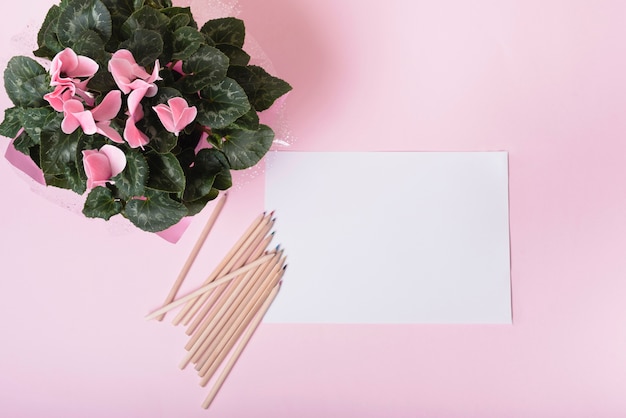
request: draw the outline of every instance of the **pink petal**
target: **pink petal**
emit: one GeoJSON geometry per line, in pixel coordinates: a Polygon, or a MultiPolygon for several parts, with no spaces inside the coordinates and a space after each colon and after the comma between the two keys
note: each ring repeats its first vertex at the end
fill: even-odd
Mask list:
{"type": "Polygon", "coordinates": [[[72,98],[73,93],[70,88],[61,85],[57,85],[54,91],[45,95],[44,94],[44,99],[50,104],[52,108],[58,112],[62,112],[63,110],[64,103],[72,98]]]}
{"type": "Polygon", "coordinates": [[[83,165],[88,179],[87,182],[87,188],[90,190],[95,187],[102,185],[111,178],[111,166],[109,162],[109,158],[104,154],[98,152],[88,153],[83,150],[83,165]]]}
{"type": "Polygon", "coordinates": [[[121,107],[122,103],[121,92],[118,90],[114,90],[109,92],[98,106],[91,110],[94,120],[99,121],[108,121],[114,118],[118,113],[121,107]]]}
{"type": "Polygon", "coordinates": [[[156,60],[155,63],[152,74],[147,78],[144,78],[145,81],[149,83],[153,83],[158,80],[159,80],[163,79],[159,77],[160,65],[159,60],[156,60]]]}
{"type": "Polygon", "coordinates": [[[136,80],[141,83],[136,83],[137,87],[133,90],[128,97],[127,103],[128,107],[128,111],[131,116],[135,115],[141,107],[141,101],[145,96],[149,88],[149,85],[141,80],[136,80]]]}
{"type": "Polygon", "coordinates": [[[160,120],[166,130],[170,132],[176,132],[176,127],[173,118],[171,109],[167,105],[163,104],[159,104],[153,108],[160,120]]]}
{"type": "Polygon", "coordinates": [[[114,142],[119,143],[123,143],[124,141],[121,135],[113,128],[109,125],[111,121],[105,121],[101,122],[96,122],[96,126],[97,130],[96,132],[108,138],[114,142]]]}
{"type": "Polygon", "coordinates": [[[182,114],[179,119],[178,125],[180,128],[180,130],[182,130],[188,125],[195,120],[195,119],[197,115],[197,110],[195,106],[192,106],[187,108],[183,110],[182,114]]]}
{"type": "Polygon", "coordinates": [[[142,132],[136,127],[135,122],[132,117],[129,117],[126,122],[124,132],[124,138],[129,145],[133,148],[141,147],[141,148],[149,142],[149,138],[142,132]]]}
{"type": "Polygon", "coordinates": [[[75,99],[66,101],[63,108],[64,112],[64,118],[61,125],[62,131],[67,134],[74,132],[79,125],[86,134],[90,135],[96,133],[96,125],[91,112],[85,111],[82,103],[75,99]]]}
{"type": "Polygon", "coordinates": [[[115,176],[123,171],[126,165],[126,158],[124,152],[120,149],[112,145],[107,144],[100,148],[99,152],[107,156],[110,165],[111,171],[111,177],[115,176]]]}
{"type": "Polygon", "coordinates": [[[72,71],[66,71],[66,75],[73,77],[91,77],[99,70],[99,65],[95,61],[90,58],[83,56],[78,56],[78,62],[76,66],[70,70],[72,71]]]}

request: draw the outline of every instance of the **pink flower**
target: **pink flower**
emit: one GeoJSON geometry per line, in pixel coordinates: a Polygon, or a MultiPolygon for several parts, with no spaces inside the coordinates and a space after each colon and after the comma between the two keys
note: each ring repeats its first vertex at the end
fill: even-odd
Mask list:
{"type": "Polygon", "coordinates": [[[124,132],[124,138],[131,148],[141,147],[143,150],[143,146],[149,143],[149,139],[146,134],[142,132],[136,127],[136,123],[143,118],[144,114],[142,109],[143,108],[139,107],[134,115],[130,115],[126,121],[124,132]]]}
{"type": "Polygon", "coordinates": [[[66,48],[54,57],[49,71],[51,75],[51,86],[55,86],[54,92],[44,96],[55,110],[62,111],[62,104],[66,101],[68,96],[78,96],[84,100],[87,105],[94,106],[93,96],[87,90],[87,84],[97,71],[99,67],[95,61],[87,57],[78,55],[70,48],[66,48]]]}
{"type": "Polygon", "coordinates": [[[96,187],[105,185],[110,179],[123,171],[126,165],[126,158],[124,152],[115,146],[106,144],[99,150],[86,150],[82,151],[84,169],[87,176],[87,189],[90,190],[96,187]]]}
{"type": "Polygon", "coordinates": [[[194,120],[197,114],[197,110],[195,106],[189,107],[187,101],[183,98],[179,97],[175,97],[168,100],[168,105],[160,104],[152,108],[157,114],[161,122],[167,131],[171,132],[178,136],[179,132],[182,130],[194,120]]]}
{"type": "Polygon", "coordinates": [[[84,109],[84,105],[79,100],[73,99],[67,100],[63,105],[64,118],[61,125],[62,131],[67,134],[74,132],[80,125],[86,135],[98,133],[107,137],[120,144],[123,140],[117,131],[110,127],[110,122],[118,113],[122,105],[121,92],[117,90],[113,90],[107,94],[100,104],[90,111],[84,109]]]}
{"type": "Polygon", "coordinates": [[[154,82],[161,79],[158,74],[160,68],[158,59],[155,62],[154,69],[152,74],[147,73],[144,68],[138,65],[130,51],[122,49],[115,52],[112,56],[108,65],[108,69],[111,73],[117,85],[124,94],[129,94],[130,92],[139,88],[146,88],[146,96],[151,97],[155,95],[158,89],[154,82]]]}
{"type": "Polygon", "coordinates": [[[87,57],[78,55],[70,48],[66,48],[55,56],[52,60],[50,70],[52,86],[73,84],[84,90],[87,83],[88,82],[79,78],[91,78],[98,70],[99,66],[95,61],[87,57]]]}
{"type": "Polygon", "coordinates": [[[91,112],[84,109],[83,103],[75,99],[70,99],[63,104],[64,118],[61,125],[62,131],[66,134],[70,134],[76,130],[80,126],[87,135],[95,134],[97,130],[94,118],[91,112]]]}
{"type": "Polygon", "coordinates": [[[71,89],[65,86],[58,85],[53,92],[44,95],[44,99],[50,104],[52,108],[58,112],[62,112],[64,109],[64,104],[69,100],[74,98],[73,93],[71,89]]]}

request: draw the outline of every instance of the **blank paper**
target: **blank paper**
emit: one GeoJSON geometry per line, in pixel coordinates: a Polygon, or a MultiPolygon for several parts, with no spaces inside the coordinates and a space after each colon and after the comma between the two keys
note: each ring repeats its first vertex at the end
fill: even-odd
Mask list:
{"type": "Polygon", "coordinates": [[[280,151],[267,154],[265,208],[276,211],[276,235],[288,257],[288,266],[281,291],[266,317],[265,322],[295,323],[511,323],[511,307],[508,202],[508,165],[506,152],[290,152],[280,151]]]}

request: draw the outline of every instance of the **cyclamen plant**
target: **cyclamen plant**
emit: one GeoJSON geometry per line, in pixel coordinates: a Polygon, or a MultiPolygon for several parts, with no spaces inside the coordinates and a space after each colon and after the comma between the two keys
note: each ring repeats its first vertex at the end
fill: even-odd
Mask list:
{"type": "Polygon", "coordinates": [[[281,96],[292,89],[288,83],[267,73],[263,68],[249,64],[250,57],[243,49],[245,30],[243,22],[235,17],[210,20],[199,29],[188,7],[174,7],[170,0],[64,0],[50,9],[38,34],[38,48],[33,55],[50,61],[48,71],[34,59],[21,55],[9,60],[4,76],[5,89],[14,106],[6,110],[4,120],[0,125],[0,134],[14,139],[13,146],[31,158],[42,171],[47,185],[70,189],[79,194],[88,192],[83,210],[86,216],[107,219],[119,214],[143,230],[157,232],[176,224],[185,216],[195,215],[222,191],[232,187],[231,170],[242,170],[256,165],[270,148],[274,138],[273,129],[259,123],[258,112],[266,110],[281,96]]]}

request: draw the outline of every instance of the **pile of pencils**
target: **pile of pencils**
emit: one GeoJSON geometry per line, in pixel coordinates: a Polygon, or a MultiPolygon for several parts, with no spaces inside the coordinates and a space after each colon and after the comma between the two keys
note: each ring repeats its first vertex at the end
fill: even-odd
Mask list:
{"type": "Polygon", "coordinates": [[[216,206],[171,290],[163,306],[145,318],[162,320],[166,312],[183,305],[172,324],[187,326],[186,332],[191,338],[185,347],[187,353],[180,364],[181,370],[193,363],[201,379],[200,384],[205,387],[211,382],[211,389],[202,406],[209,407],[279,291],[286,268],[284,251],[279,248],[269,249],[274,234],[271,230],[275,221],[272,213],[258,216],[208,277],[200,288],[179,299],[175,298],[184,280],[226,201],[227,195],[223,196],[216,206]]]}

